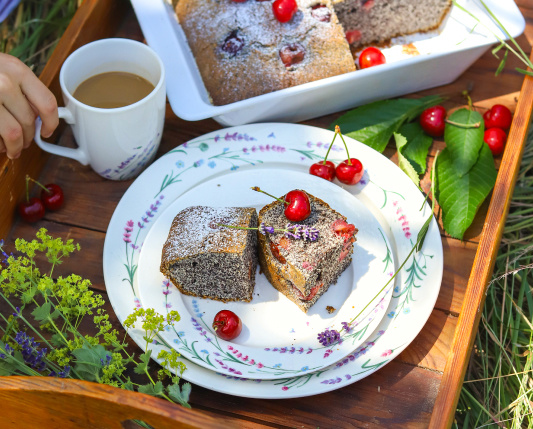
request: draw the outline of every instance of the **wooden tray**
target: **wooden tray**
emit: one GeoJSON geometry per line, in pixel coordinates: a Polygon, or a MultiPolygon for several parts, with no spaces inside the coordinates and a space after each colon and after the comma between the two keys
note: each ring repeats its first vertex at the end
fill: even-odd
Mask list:
{"type": "MultiPolygon", "coordinates": [[[[8,426],[74,427],[119,427],[122,420],[141,419],[159,428],[194,427],[201,428],[222,427],[360,427],[443,428],[451,425],[484,300],[486,285],[491,275],[514,185],[533,106],[533,79],[513,73],[513,59],[500,78],[493,77],[498,62],[488,53],[455,82],[447,86],[412,95],[417,96],[439,93],[448,96],[447,107],[456,107],[464,103],[460,91],[474,84],[471,95],[480,111],[498,102],[516,110],[505,153],[501,162],[497,183],[490,202],[486,203],[462,242],[443,235],[445,269],[441,293],[429,321],[414,342],[394,361],[362,381],[332,392],[309,398],[270,401],[238,398],[193,386],[191,399],[192,411],[153,397],[87,382],[41,378],[4,377],[0,379],[0,397],[4,400],[8,426]]],[[[106,298],[102,269],[102,251],[107,225],[117,203],[131,182],[112,182],[103,180],[88,168],[68,159],[45,155],[33,144],[17,161],[0,158],[0,237],[33,237],[37,228],[46,227],[52,235],[73,238],[82,244],[84,265],[75,256],[59,268],[58,275],[74,272],[92,280],[94,288],[106,298]],[[49,214],[37,225],[29,225],[16,221],[13,209],[22,196],[26,173],[45,182],[60,182],[68,199],[62,210],[49,214]]],[[[112,36],[126,37],[142,40],[142,35],[128,1],[86,0],[79,9],[41,76],[43,80],[61,100],[58,82],[59,68],[68,54],[81,45],[95,39],[112,36]]],[[[159,155],[192,138],[220,128],[218,124],[210,120],[192,123],[180,120],[167,108],[166,124],[159,155]]],[[[522,0],[517,2],[527,20],[527,35],[533,30],[533,6],[522,0]]],[[[71,145],[74,141],[68,127],[54,137],[60,144],[71,145]]],[[[305,122],[310,125],[326,127],[341,113],[305,122]]],[[[432,147],[432,155],[444,145],[437,140],[432,147]]],[[[518,41],[529,50],[530,45],[524,36],[518,41]]],[[[390,148],[385,152],[395,161],[394,149],[390,148]]],[[[429,183],[427,176],[422,182],[426,190],[429,183]]]]}

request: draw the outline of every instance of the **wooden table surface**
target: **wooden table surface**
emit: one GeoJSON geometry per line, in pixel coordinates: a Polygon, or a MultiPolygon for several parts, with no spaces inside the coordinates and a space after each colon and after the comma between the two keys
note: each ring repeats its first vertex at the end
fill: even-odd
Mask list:
{"type": "MultiPolygon", "coordinates": [[[[488,206],[487,200],[462,242],[443,234],[444,268],[441,291],[431,316],[421,332],[402,354],[389,364],[361,381],[337,390],[310,398],[278,400],[259,400],[242,398],[219,393],[194,385],[190,400],[192,407],[214,417],[247,428],[268,426],[273,427],[323,428],[338,427],[393,428],[425,428],[429,425],[465,294],[488,206]]],[[[107,226],[119,200],[132,182],[115,182],[102,179],[89,168],[67,158],[50,156],[39,180],[44,183],[55,182],[63,187],[66,197],[65,205],[59,212],[47,213],[43,220],[33,226],[16,220],[11,229],[9,237],[33,238],[38,227],[46,227],[51,235],[72,238],[81,244],[82,250],[80,256],[73,256],[60,267],[58,274],[76,273],[91,280],[94,288],[107,299],[102,267],[102,253],[107,226]]],[[[523,77],[512,68],[519,65],[517,60],[510,57],[508,65],[499,77],[493,76],[498,63],[489,51],[452,84],[412,95],[440,94],[447,97],[445,108],[455,108],[466,104],[461,92],[468,88],[474,104],[481,113],[496,102],[515,109],[523,77]]],[[[177,118],[168,106],[164,132],[158,156],[193,138],[221,128],[219,124],[212,120],[189,122],[177,118]]],[[[517,40],[525,51],[530,53],[533,42],[533,2],[529,0],[517,0],[518,4],[527,21],[526,32],[517,40]]],[[[133,12],[130,8],[116,35],[141,40],[143,37],[133,12]]],[[[342,112],[304,122],[309,125],[327,128],[342,112]]],[[[72,145],[73,138],[69,129],[65,127],[59,139],[61,144],[72,145]]],[[[436,151],[444,147],[443,141],[435,141],[431,149],[429,166],[436,151]]],[[[392,146],[385,154],[395,160],[392,146]]],[[[114,318],[114,325],[123,332],[119,322],[114,318]]],[[[427,177],[423,182],[427,191],[427,177]]],[[[113,315],[111,307],[107,305],[109,312],[113,315]]]]}

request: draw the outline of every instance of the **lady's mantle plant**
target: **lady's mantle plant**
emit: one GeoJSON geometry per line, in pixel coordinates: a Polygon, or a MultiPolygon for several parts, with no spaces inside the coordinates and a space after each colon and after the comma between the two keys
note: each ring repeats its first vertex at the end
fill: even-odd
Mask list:
{"type": "Polygon", "coordinates": [[[15,241],[17,257],[4,251],[4,242],[0,240],[0,303],[3,308],[0,312],[0,375],[19,375],[48,376],[86,380],[151,394],[188,407],[190,384],[179,385],[180,376],[186,368],[176,351],[161,351],[157,357],[162,360],[162,367],[156,374],[148,369],[151,353],[149,346],[160,332],[180,318],[178,312],[172,311],[165,317],[150,309],[137,308],[126,320],[124,324],[127,330],[138,322],[145,333],[146,352],[137,357],[128,350],[125,338],[119,339],[119,332],[114,329],[103,306],[105,302],[101,296],[90,290],[91,282],[75,274],[54,278],[54,268],[73,252],[81,248],[71,240],[52,239],[44,228],[36,234],[37,238],[29,242],[20,238],[15,241]],[[84,335],[78,330],[84,320],[91,318],[93,335],[84,335]],[[49,272],[42,272],[35,262],[43,256],[50,262],[49,272]],[[146,383],[131,380],[125,373],[130,366],[146,383]]]}

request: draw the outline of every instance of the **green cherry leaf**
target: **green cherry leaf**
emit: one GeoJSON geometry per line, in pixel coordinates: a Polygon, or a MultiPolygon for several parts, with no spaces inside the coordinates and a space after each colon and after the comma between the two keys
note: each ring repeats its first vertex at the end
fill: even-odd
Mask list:
{"type": "Polygon", "coordinates": [[[406,123],[400,128],[399,133],[407,139],[407,143],[404,147],[402,151],[403,156],[408,159],[418,174],[424,174],[426,170],[426,162],[429,150],[430,147],[433,141],[432,137],[426,134],[418,122],[406,123]]]}
{"type": "Polygon", "coordinates": [[[407,158],[403,154],[403,149],[407,143],[407,139],[402,135],[394,132],[394,137],[398,153],[399,166],[409,177],[415,184],[417,186],[419,186],[419,177],[417,172],[407,158]]]}
{"type": "Polygon", "coordinates": [[[359,107],[348,112],[332,124],[330,128],[333,130],[335,125],[339,125],[342,133],[369,146],[382,153],[393,135],[394,132],[397,132],[402,124],[412,120],[428,107],[435,105],[442,101],[442,97],[438,96],[430,96],[418,99],[410,99],[404,98],[379,101],[359,107]]]}
{"type": "Polygon", "coordinates": [[[460,125],[455,125],[448,123],[445,126],[445,130],[444,139],[457,174],[460,177],[466,174],[478,160],[481,147],[484,145],[483,136],[484,138],[484,123],[483,118],[480,113],[466,108],[462,108],[454,112],[449,116],[448,120],[460,125]],[[481,125],[477,128],[467,127],[478,123],[481,125]]]}
{"type": "Polygon", "coordinates": [[[493,157],[488,145],[484,144],[481,149],[479,158],[467,174],[459,175],[452,158],[449,148],[444,149],[437,158],[437,199],[442,209],[443,215],[443,225],[446,232],[454,238],[462,239],[465,232],[471,224],[477,211],[494,186],[497,174],[493,157]]]}

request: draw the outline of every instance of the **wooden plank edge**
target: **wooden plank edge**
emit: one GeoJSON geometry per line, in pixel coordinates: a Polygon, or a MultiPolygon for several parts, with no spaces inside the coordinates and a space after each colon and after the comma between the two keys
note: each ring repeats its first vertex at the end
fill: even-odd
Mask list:
{"type": "MultiPolygon", "coordinates": [[[[86,43],[100,38],[112,36],[116,30],[117,24],[123,17],[128,4],[126,0],[115,1],[97,0],[85,0],[79,7],[53,52],[43,71],[40,76],[41,81],[52,91],[59,103],[62,98],[59,82],[59,73],[64,60],[76,49],[86,43]]],[[[10,161],[4,154],[0,154],[0,198],[2,202],[2,208],[0,212],[0,238],[7,237],[15,218],[15,209],[25,191],[25,176],[29,175],[35,179],[39,176],[48,158],[48,154],[42,151],[36,144],[32,144],[29,148],[23,151],[19,159],[10,161]]],[[[57,132],[51,137],[54,142],[57,138],[57,132]]]]}
{"type": "Polygon", "coordinates": [[[4,404],[3,425],[13,423],[24,426],[24,422],[46,427],[52,423],[54,427],[69,428],[98,427],[121,428],[121,422],[128,420],[141,420],[159,429],[227,428],[236,426],[221,419],[215,419],[202,412],[171,403],[149,395],[96,383],[78,380],[44,377],[30,377],[9,376],[0,378],[0,400],[4,404]],[[39,404],[39,406],[27,406],[30,404],[39,404]]]}
{"type": "Polygon", "coordinates": [[[477,331],[489,281],[492,276],[496,256],[498,252],[520,165],[531,118],[533,102],[533,77],[525,76],[509,135],[507,144],[491,199],[480,242],[477,250],[451,347],[445,367],[441,384],[434,407],[429,427],[433,429],[451,427],[454,417],[469,359],[477,331]]]}

